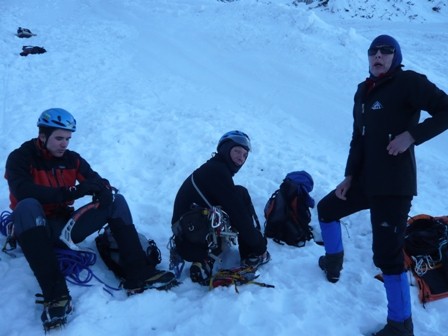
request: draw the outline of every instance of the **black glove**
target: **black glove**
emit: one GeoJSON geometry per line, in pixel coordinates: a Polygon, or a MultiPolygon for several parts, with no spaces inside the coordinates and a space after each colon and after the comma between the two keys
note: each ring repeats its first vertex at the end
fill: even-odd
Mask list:
{"type": "Polygon", "coordinates": [[[102,180],[96,179],[92,179],[90,180],[85,180],[81,182],[76,186],[70,187],[67,191],[67,199],[72,200],[80,198],[87,195],[94,195],[94,194],[99,192],[107,187],[103,184],[102,180]]]}
{"type": "Polygon", "coordinates": [[[112,187],[108,187],[104,186],[104,188],[98,192],[94,193],[93,198],[93,202],[98,202],[99,204],[99,208],[104,208],[109,206],[113,203],[114,199],[114,195],[115,189],[112,187]]]}

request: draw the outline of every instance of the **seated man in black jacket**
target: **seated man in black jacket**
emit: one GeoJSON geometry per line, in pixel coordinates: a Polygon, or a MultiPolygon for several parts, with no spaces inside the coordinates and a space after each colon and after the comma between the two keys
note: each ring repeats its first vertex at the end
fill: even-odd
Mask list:
{"type": "Polygon", "coordinates": [[[77,153],[67,149],[72,133],[76,131],[76,122],[72,115],[64,109],[54,108],[42,112],[38,120],[39,136],[24,143],[20,147],[11,152],[7,159],[5,175],[9,185],[14,233],[30,266],[41,288],[44,301],[44,308],[41,318],[46,330],[65,324],[67,316],[72,312],[72,304],[65,278],[60,270],[54,247],[65,247],[82,241],[108,223],[118,246],[126,277],[122,287],[130,294],[139,293],[148,288],[158,288],[165,287],[174,280],[174,273],[156,270],[155,265],[149,264],[140,243],[127,202],[121,194],[115,193],[109,182],[92,169],[85,159],[77,153]],[[75,211],[73,204],[75,200],[87,195],[93,196],[93,201],[75,211]],[[72,227],[70,231],[63,229],[72,227]],[[63,232],[71,233],[66,236],[63,232]]]}
{"type": "Polygon", "coordinates": [[[245,133],[238,131],[230,131],[222,136],[219,141],[215,155],[192,173],[183,183],[178,192],[175,200],[172,221],[174,235],[175,248],[178,254],[185,260],[193,263],[190,269],[190,276],[193,282],[197,282],[203,285],[208,285],[212,272],[214,261],[213,256],[220,253],[220,247],[215,251],[211,251],[204,236],[203,242],[192,241],[188,236],[187,229],[176,233],[175,227],[183,216],[191,211],[194,207],[207,208],[219,206],[229,217],[231,227],[238,232],[238,241],[241,264],[256,267],[266,263],[271,259],[267,249],[267,242],[260,231],[254,224],[255,213],[250,196],[246,188],[234,184],[233,177],[244,164],[251,149],[250,139],[245,133]]]}

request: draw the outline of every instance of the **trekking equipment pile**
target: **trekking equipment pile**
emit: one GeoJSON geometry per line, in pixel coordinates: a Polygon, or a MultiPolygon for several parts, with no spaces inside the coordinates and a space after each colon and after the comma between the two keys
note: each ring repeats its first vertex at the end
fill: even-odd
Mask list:
{"type": "Polygon", "coordinates": [[[283,242],[289,245],[299,247],[305,246],[306,242],[314,238],[312,228],[309,224],[311,221],[311,215],[310,208],[313,208],[315,204],[314,199],[310,197],[309,192],[313,190],[314,183],[310,174],[305,171],[295,171],[287,174],[280,186],[271,196],[267,202],[264,209],[265,220],[265,236],[272,239],[276,242],[283,245],[283,242]]]}
{"type": "Polygon", "coordinates": [[[404,248],[405,264],[406,268],[411,271],[413,276],[417,283],[419,290],[419,300],[424,304],[428,302],[448,297],[448,216],[433,217],[425,214],[420,214],[409,219],[405,234],[404,248]]]}
{"type": "MultiPolygon", "coordinates": [[[[20,55],[25,57],[31,54],[42,54],[46,52],[46,49],[42,47],[36,46],[23,46],[22,48],[22,52],[20,52],[20,55]]],[[[16,36],[20,38],[29,38],[33,36],[36,36],[36,34],[32,33],[30,29],[19,27],[18,27],[16,36]]]]}
{"type": "Polygon", "coordinates": [[[30,29],[19,27],[18,27],[16,36],[20,38],[29,38],[33,36],[36,36],[36,34],[32,33],[30,29]]]}
{"type": "Polygon", "coordinates": [[[42,54],[46,52],[46,49],[42,47],[34,46],[23,46],[22,48],[22,52],[19,54],[22,56],[27,56],[31,54],[42,54]]]}

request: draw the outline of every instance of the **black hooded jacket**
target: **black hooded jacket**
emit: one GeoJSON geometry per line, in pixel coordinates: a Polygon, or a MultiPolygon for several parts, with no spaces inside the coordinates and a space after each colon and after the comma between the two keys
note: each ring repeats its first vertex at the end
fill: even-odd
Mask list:
{"type": "MultiPolygon", "coordinates": [[[[234,183],[232,170],[223,154],[218,153],[192,173],[196,185],[212,206],[221,206],[224,211],[229,215],[231,224],[239,233],[239,238],[245,244],[253,249],[254,253],[261,254],[266,250],[266,241],[262,235],[254,226],[251,215],[240,196],[234,183]]],[[[172,223],[178,221],[182,215],[191,210],[193,203],[203,207],[208,207],[207,203],[201,197],[192,184],[191,174],[182,184],[175,198],[172,223]]]]}
{"type": "Polygon", "coordinates": [[[414,150],[414,145],[418,145],[445,131],[448,127],[448,96],[431,82],[425,76],[413,71],[404,71],[399,68],[392,73],[375,80],[369,79],[360,84],[354,98],[354,108],[353,112],[354,122],[349,154],[345,171],[345,175],[363,181],[367,195],[390,195],[411,196],[417,194],[416,164],[414,150]],[[388,154],[386,148],[390,140],[406,131],[410,132],[415,141],[405,152],[395,156],[388,154]],[[427,111],[431,116],[425,120],[419,123],[421,110],[427,111]]]}

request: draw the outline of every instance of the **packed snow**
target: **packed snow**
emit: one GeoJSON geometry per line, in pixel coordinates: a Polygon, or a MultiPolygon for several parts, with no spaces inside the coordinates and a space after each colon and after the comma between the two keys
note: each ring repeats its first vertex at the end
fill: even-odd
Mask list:
{"type": "MultiPolygon", "coordinates": [[[[396,1],[330,0],[326,6],[290,0],[251,0],[229,1],[203,0],[124,0],[4,1],[0,3],[0,137],[1,175],[7,155],[25,141],[37,136],[36,120],[42,111],[51,107],[61,107],[73,113],[79,126],[71,141],[69,148],[80,153],[127,198],[138,230],[158,243],[163,258],[160,268],[167,269],[169,264],[168,243],[174,197],[184,179],[211,156],[221,135],[235,129],[246,132],[252,139],[253,150],[234,181],[249,188],[258,215],[262,220],[264,204],[289,171],[305,170],[313,176],[315,186],[311,195],[317,202],[342,180],[351,134],[353,97],[357,84],[368,76],[367,48],[374,37],[381,34],[393,35],[401,44],[404,68],[421,72],[447,93],[448,7],[444,1],[396,1]],[[23,57],[19,55],[25,45],[45,47],[47,53],[23,57]],[[18,27],[26,27],[37,35],[27,39],[14,36],[18,27]]],[[[372,260],[369,212],[364,211],[343,219],[343,237],[346,255],[342,277],[337,284],[329,283],[317,265],[318,257],[324,253],[323,247],[310,240],[303,249],[269,242],[272,261],[259,269],[259,281],[271,284],[276,288],[265,288],[250,284],[239,287],[239,293],[232,287],[221,287],[211,290],[190,282],[187,264],[180,278],[183,284],[168,291],[148,290],[142,294],[129,297],[120,292],[109,294],[99,280],[93,279],[90,288],[69,284],[75,308],[72,318],[63,329],[51,331],[51,335],[275,335],[344,336],[369,335],[383,326],[386,320],[387,304],[383,284],[373,277],[379,273],[372,260]]],[[[10,255],[0,253],[0,335],[43,335],[40,317],[42,307],[34,303],[39,287],[19,247],[10,255]]],[[[419,195],[414,199],[411,214],[447,215],[448,163],[446,152],[448,132],[416,148],[419,195]]],[[[432,302],[423,307],[419,301],[417,287],[411,288],[415,336],[446,335],[446,315],[448,299],[432,302]]],[[[99,258],[92,269],[97,277],[109,285],[117,287],[118,281],[99,258]]],[[[0,183],[0,209],[9,210],[7,182],[0,183]]],[[[96,250],[93,235],[79,246],[96,250]]],[[[318,239],[319,228],[314,208],[312,224],[318,239]]],[[[237,252],[234,246],[228,253],[234,260],[237,252]]],[[[2,246],[6,237],[0,236],[2,246]]]]}

